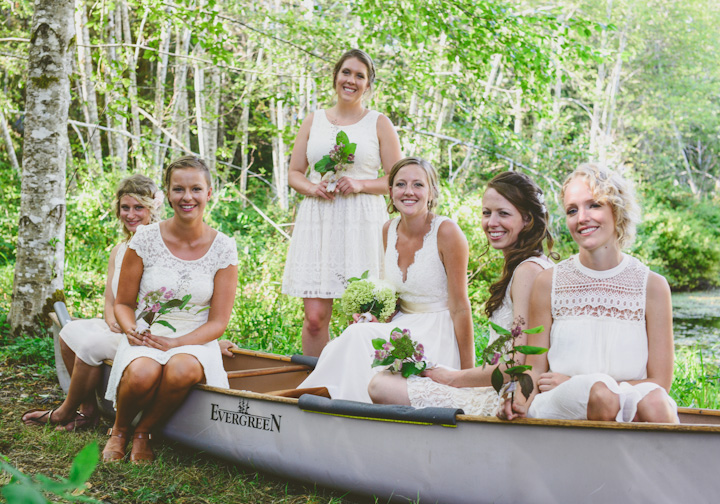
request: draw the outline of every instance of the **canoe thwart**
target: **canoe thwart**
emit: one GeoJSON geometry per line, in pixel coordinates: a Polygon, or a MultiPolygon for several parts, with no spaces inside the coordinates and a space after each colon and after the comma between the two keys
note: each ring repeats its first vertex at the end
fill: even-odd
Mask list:
{"type": "Polygon", "coordinates": [[[264,368],[234,371],[229,371],[227,374],[228,379],[253,377],[270,375],[288,373],[300,371],[304,371],[308,372],[311,371],[306,365],[290,365],[288,366],[283,366],[264,368]]]}
{"type": "Polygon", "coordinates": [[[309,394],[300,396],[298,403],[300,409],[310,412],[325,413],[340,416],[374,420],[450,426],[456,426],[456,415],[465,413],[461,409],[433,407],[417,409],[410,406],[396,405],[387,405],[371,404],[345,400],[336,400],[309,394]]]}
{"type": "Polygon", "coordinates": [[[54,303],[53,307],[59,323],[60,327],[64,327],[68,323],[71,321],[71,318],[64,302],[62,301],[58,301],[54,303]]]}
{"type": "Polygon", "coordinates": [[[312,387],[308,388],[294,389],[289,389],[266,392],[266,394],[274,396],[281,397],[298,398],[305,394],[309,394],[323,397],[330,398],[329,392],[326,387],[312,387]]]}
{"type": "Polygon", "coordinates": [[[300,354],[296,354],[291,356],[291,362],[295,364],[299,364],[307,366],[312,369],[315,369],[317,362],[319,358],[318,357],[301,355],[300,354]]]}

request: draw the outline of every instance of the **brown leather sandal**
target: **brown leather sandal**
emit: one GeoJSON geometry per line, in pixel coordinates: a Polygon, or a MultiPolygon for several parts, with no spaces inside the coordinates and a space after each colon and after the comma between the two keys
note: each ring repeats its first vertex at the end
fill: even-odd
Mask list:
{"type": "Polygon", "coordinates": [[[107,433],[110,437],[103,450],[102,454],[104,462],[116,462],[125,458],[126,454],[126,449],[129,438],[128,429],[123,430],[110,428],[107,433]]]}
{"type": "Polygon", "coordinates": [[[130,461],[135,464],[142,463],[152,463],[155,459],[155,455],[152,449],[151,444],[152,435],[148,432],[135,432],[132,436],[133,443],[130,456],[130,461]]]}

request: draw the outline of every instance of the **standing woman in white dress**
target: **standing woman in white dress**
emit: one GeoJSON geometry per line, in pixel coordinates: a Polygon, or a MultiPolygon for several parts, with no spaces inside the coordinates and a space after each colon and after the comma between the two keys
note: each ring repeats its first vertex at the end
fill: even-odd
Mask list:
{"type": "Polygon", "coordinates": [[[407,157],[395,164],[389,175],[391,201],[387,208],[391,212],[399,212],[401,216],[386,223],[382,230],[385,249],[384,264],[384,279],[393,285],[399,296],[399,310],[389,323],[357,323],[351,325],[325,347],[314,370],[298,388],[326,387],[332,399],[346,399],[369,403],[368,385],[373,376],[383,368],[371,368],[374,352],[372,340],[376,338],[388,339],[393,328],[410,329],[412,339],[422,344],[429,361],[458,369],[473,367],[475,351],[470,303],[467,292],[468,243],[458,225],[451,219],[433,214],[439,193],[436,171],[427,161],[414,157],[407,157]]]}
{"type": "Polygon", "coordinates": [[[631,185],[624,178],[598,165],[582,164],[564,182],[562,196],[568,230],[579,248],[579,254],[557,264],[552,270],[541,273],[534,284],[530,308],[530,326],[544,325],[544,332],[529,337],[529,344],[550,348],[547,354],[527,357],[535,387],[529,399],[517,392],[513,403],[506,401],[498,416],[510,419],[522,417],[678,423],[677,406],[667,393],[672,383],[674,353],[670,288],[665,278],[653,272],[638,260],[621,252],[633,241],[639,212],[631,185]]]}
{"type": "Polygon", "coordinates": [[[97,426],[99,418],[95,397],[95,389],[102,376],[101,366],[103,361],[114,357],[122,335],[113,311],[122,262],[129,241],[139,226],[159,221],[163,196],[151,179],[143,175],[136,174],[121,180],[117,189],[114,204],[116,216],[122,224],[125,239],[114,247],[110,254],[104,294],[104,319],[74,319],[61,330],[59,339],[63,360],[71,377],[67,396],[59,407],[49,410],[31,410],[22,415],[22,421],[28,425],[57,424],[57,430],[75,431],[97,426]]]}
{"type": "Polygon", "coordinates": [[[230,319],[237,283],[237,249],[233,239],[213,229],[203,221],[203,213],[212,192],[210,173],[204,161],[193,156],[185,156],[171,163],[166,169],[164,180],[167,198],[174,212],[173,218],[152,225],[140,227],[131,241],[125,256],[115,308],[117,320],[126,336],[120,344],[108,383],[106,398],[115,402],[117,411],[112,433],[103,451],[104,461],[113,461],[125,458],[127,442],[132,438],[133,442],[130,460],[134,462],[148,462],[155,459],[150,444],[150,431],[174,412],[195,384],[203,382],[211,386],[229,387],[217,340],[224,332],[230,319]],[[143,300],[147,294],[162,291],[164,300],[181,299],[189,294],[189,310],[174,310],[162,316],[162,320],[173,326],[175,331],[165,325],[141,326],[142,319],[136,321],[144,306],[143,300]],[[141,410],[142,415],[131,437],[131,422],[141,410]]]}
{"type": "Polygon", "coordinates": [[[284,294],[304,298],[304,318],[302,332],[302,348],[305,355],[318,356],[328,341],[333,299],[342,296],[345,280],[368,271],[371,276],[379,277],[382,260],[382,226],[387,219],[383,196],[388,190],[387,176],[378,176],[387,171],[401,158],[399,139],[393,125],[386,116],[363,106],[363,98],[371,91],[375,76],[375,67],[370,57],[362,50],[354,49],[344,53],[333,69],[333,85],[338,101],[333,107],[309,114],[302,124],[296,138],[290,162],[289,185],[305,197],[299,207],[286,263],[282,290],[284,294]],[[339,131],[345,131],[351,143],[357,143],[354,163],[349,165],[332,192],[313,166],[332,150],[339,131]]]}
{"type": "MultiPolygon", "coordinates": [[[[490,297],[485,304],[485,312],[490,320],[500,326],[509,329],[522,319],[521,327],[526,328],[532,283],[543,270],[553,266],[543,250],[544,243],[549,256],[558,257],[552,250],[554,242],[548,228],[548,215],[542,191],[528,175],[513,171],[499,173],[490,181],[483,196],[482,225],[490,246],[504,254],[503,276],[490,287],[490,297]]],[[[371,382],[369,392],[374,403],[402,404],[417,407],[443,407],[462,408],[466,414],[490,416],[495,414],[500,402],[498,395],[490,385],[493,368],[486,366],[461,370],[438,367],[425,371],[422,377],[412,376],[406,380],[401,375],[384,372],[376,375],[371,382]]],[[[527,335],[523,334],[516,340],[518,345],[526,344],[527,335]]],[[[499,336],[490,328],[490,344],[499,336]]],[[[520,355],[518,360],[521,364],[524,356],[520,355]]]]}

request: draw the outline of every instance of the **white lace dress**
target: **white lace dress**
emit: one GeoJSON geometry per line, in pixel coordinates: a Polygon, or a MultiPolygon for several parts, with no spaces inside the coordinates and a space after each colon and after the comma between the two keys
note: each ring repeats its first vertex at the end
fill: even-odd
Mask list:
{"type": "MultiPolygon", "coordinates": [[[[383,196],[361,193],[344,196],[336,192],[334,200],[330,201],[314,197],[307,197],[300,203],[285,266],[282,290],[284,294],[306,298],[339,298],[345,290],[344,280],[361,274],[367,270],[371,276],[379,277],[382,260],[382,226],[388,220],[383,196]]],[[[314,116],[307,147],[307,160],[311,168],[334,147],[338,130],[344,131],[352,142],[357,144],[354,163],[344,172],[348,177],[365,180],[378,178],[381,163],[376,126],[379,113],[371,110],[358,122],[352,125],[339,127],[332,125],[326,118],[325,111],[317,110],[314,116]]],[[[309,179],[319,182],[321,175],[310,169],[309,179]]]]}
{"type": "Polygon", "coordinates": [[[315,369],[298,388],[327,386],[331,398],[371,402],[367,389],[370,381],[377,372],[382,371],[383,367],[370,367],[375,356],[371,341],[375,338],[388,339],[393,328],[409,329],[413,340],[423,344],[427,358],[434,363],[460,368],[459,350],[448,306],[448,292],[446,271],[439,255],[437,244],[437,234],[440,224],[448,218],[435,216],[431,223],[431,229],[424,238],[423,247],[416,252],[414,262],[408,267],[406,282],[402,278],[402,273],[398,265],[398,253],[396,247],[398,217],[392,221],[388,230],[387,248],[385,252],[385,279],[393,284],[399,294],[402,310],[388,323],[370,323],[352,324],[337,338],[325,346],[315,369]]]}
{"type": "MultiPolygon", "coordinates": [[[[493,416],[500,404],[500,400],[496,391],[491,386],[481,387],[454,387],[438,383],[427,377],[410,376],[407,383],[409,397],[411,405],[417,408],[430,407],[437,407],[460,408],[469,415],[493,416]]],[[[489,320],[502,327],[509,329],[514,319],[511,291],[514,276],[514,272],[506,289],[502,304],[493,313],[489,320]]],[[[539,265],[545,270],[553,265],[546,256],[529,258],[519,263],[533,262],[539,265]]],[[[498,334],[490,327],[489,343],[491,343],[498,338],[498,334]]]]}
{"type": "MultiPolygon", "coordinates": [[[[103,318],[96,318],[92,319],[81,319],[72,321],[62,328],[59,335],[82,362],[92,366],[100,366],[103,360],[113,358],[123,335],[119,333],[112,332],[103,318]]],[[[114,298],[117,294],[118,283],[123,259],[128,246],[128,242],[124,241],[118,245],[115,257],[113,278],[111,280],[111,287],[114,298]]]]}
{"type": "MultiPolygon", "coordinates": [[[[648,345],[645,317],[646,293],[649,268],[636,259],[624,254],[621,263],[610,270],[596,271],[583,266],[576,255],[556,265],[553,274],[551,300],[552,320],[548,361],[550,370],[572,377],[550,391],[536,395],[528,412],[529,416],[537,418],[586,419],[589,393],[592,385],[602,380],[612,392],[619,395],[621,408],[615,420],[628,422],[633,420],[640,400],[653,390],[663,388],[654,383],[645,382],[632,386],[625,381],[647,379],[648,345]]],[[[666,394],[668,401],[676,408],[675,402],[666,394]]]]}
{"type": "MultiPolygon", "coordinates": [[[[160,232],[159,223],[146,226],[139,226],[129,245],[143,261],[143,269],[138,298],[142,299],[146,293],[157,290],[163,287],[174,292],[177,299],[191,293],[190,305],[194,307],[189,311],[173,311],[162,317],[176,328],[176,332],[160,324],[152,325],[152,333],[159,336],[178,337],[191,332],[207,322],[209,310],[199,311],[211,304],[214,288],[214,278],[217,271],[238,263],[236,244],[233,239],[219,231],[205,255],[197,260],[183,260],[173,255],[165,244],[160,232]]],[[[165,351],[144,346],[132,346],[122,337],[113,365],[106,392],[106,399],[115,402],[116,390],[125,368],[136,358],[149,357],[164,365],[175,354],[190,354],[196,357],[203,367],[207,385],[225,388],[229,386],[217,339],[201,345],[185,345],[165,351]]],[[[143,307],[138,306],[136,317],[143,307]]]]}

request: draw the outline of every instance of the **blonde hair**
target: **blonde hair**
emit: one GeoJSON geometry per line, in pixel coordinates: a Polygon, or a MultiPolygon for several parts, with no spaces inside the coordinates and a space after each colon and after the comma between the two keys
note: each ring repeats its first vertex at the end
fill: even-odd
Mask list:
{"type": "MultiPolygon", "coordinates": [[[[425,172],[428,178],[430,193],[430,198],[428,202],[428,208],[431,212],[439,204],[439,186],[437,173],[435,168],[427,161],[419,157],[410,156],[399,160],[391,169],[388,180],[389,188],[392,188],[397,173],[404,167],[412,165],[416,165],[422,168],[425,172]]],[[[391,198],[387,206],[388,213],[393,213],[398,211],[391,198]]]]}
{"type": "Polygon", "coordinates": [[[631,182],[617,173],[602,165],[591,163],[582,163],[564,180],[560,197],[564,199],[565,192],[569,184],[576,178],[580,178],[586,182],[595,200],[601,203],[606,203],[610,205],[615,221],[615,229],[619,244],[621,248],[629,247],[635,241],[637,225],[640,221],[640,209],[637,203],[634,188],[631,182]]]}
{"type": "MultiPolygon", "coordinates": [[[[129,196],[135,199],[144,207],[150,211],[150,222],[153,223],[161,220],[162,205],[157,205],[156,194],[160,192],[157,186],[153,180],[144,175],[138,174],[134,174],[120,181],[117,187],[114,204],[115,214],[118,219],[120,218],[120,201],[123,196],[129,196]]],[[[126,236],[126,239],[130,239],[132,235],[125,226],[122,226],[123,232],[126,236]]]]}

